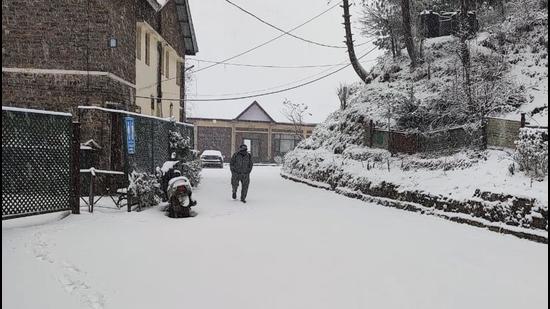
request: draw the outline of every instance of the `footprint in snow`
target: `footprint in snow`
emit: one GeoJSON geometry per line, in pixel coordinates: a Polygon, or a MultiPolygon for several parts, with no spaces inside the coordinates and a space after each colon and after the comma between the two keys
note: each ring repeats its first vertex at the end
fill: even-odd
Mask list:
{"type": "Polygon", "coordinates": [[[105,306],[105,298],[102,294],[98,293],[91,293],[93,294],[82,295],[82,298],[83,302],[87,304],[90,308],[95,309],[103,309],[105,306]]]}
{"type": "Polygon", "coordinates": [[[81,273],[82,271],[76,266],[66,261],[63,261],[63,266],[65,269],[75,273],[81,273]]]}

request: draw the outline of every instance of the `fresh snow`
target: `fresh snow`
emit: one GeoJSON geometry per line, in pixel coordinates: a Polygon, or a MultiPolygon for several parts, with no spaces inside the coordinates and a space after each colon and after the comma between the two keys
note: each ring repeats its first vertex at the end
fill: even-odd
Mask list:
{"type": "Polygon", "coordinates": [[[52,115],[63,116],[72,117],[72,113],[59,112],[43,110],[32,109],[16,107],[4,106],[2,106],[2,110],[8,111],[21,112],[28,113],[41,114],[52,115]]]}
{"type": "Polygon", "coordinates": [[[230,199],[230,175],[227,169],[204,170],[202,185],[193,193],[199,203],[196,217],[185,219],[170,219],[157,207],[140,212],[127,213],[122,210],[99,208],[92,214],[85,212],[41,225],[17,224],[30,218],[2,221],[2,307],[7,308],[178,308],[271,309],[316,308],[437,309],[492,308],[548,308],[548,246],[437,218],[371,204],[280,178],[278,167],[256,167],[253,171],[248,205],[230,199]]]}
{"type": "Polygon", "coordinates": [[[216,156],[223,157],[222,153],[220,151],[216,150],[206,150],[202,152],[201,156],[216,156]]]}
{"type": "Polygon", "coordinates": [[[194,127],[194,125],[189,123],[176,121],[174,117],[163,118],[144,114],[137,113],[121,110],[105,108],[97,106],[78,106],[78,109],[85,110],[98,110],[106,112],[123,114],[131,116],[142,117],[147,118],[164,121],[171,122],[172,122],[189,127],[194,127]]]}
{"type": "MultiPolygon", "coordinates": [[[[400,191],[423,191],[427,193],[449,197],[458,200],[465,200],[472,199],[477,189],[498,194],[503,193],[525,198],[536,199],[536,205],[548,210],[548,176],[542,181],[532,181],[529,177],[518,171],[512,176],[509,171],[509,166],[515,163],[512,152],[502,150],[489,150],[483,153],[484,158],[472,159],[465,153],[458,153],[453,155],[430,159],[422,159],[419,155],[413,156],[390,157],[389,153],[385,150],[373,149],[362,150],[381,155],[383,161],[375,162],[371,159],[365,162],[351,159],[346,156],[336,155],[325,149],[309,150],[297,149],[288,155],[285,160],[291,160],[295,158],[303,162],[308,162],[318,161],[321,168],[333,166],[342,167],[347,173],[359,177],[365,177],[375,185],[386,182],[398,185],[400,191]],[[463,162],[472,165],[461,168],[457,167],[451,170],[420,168],[413,168],[409,170],[402,170],[401,165],[411,163],[423,163],[427,166],[430,161],[434,163],[441,162],[463,162]],[[365,168],[367,164],[376,165],[369,170],[365,168]],[[387,162],[391,164],[388,172],[387,162]]],[[[346,154],[352,155],[361,151],[361,147],[346,149],[346,154]]]]}
{"type": "Polygon", "coordinates": [[[161,166],[161,171],[164,173],[166,173],[180,162],[178,161],[166,161],[165,163],[164,161],[162,168],[161,166]]]}

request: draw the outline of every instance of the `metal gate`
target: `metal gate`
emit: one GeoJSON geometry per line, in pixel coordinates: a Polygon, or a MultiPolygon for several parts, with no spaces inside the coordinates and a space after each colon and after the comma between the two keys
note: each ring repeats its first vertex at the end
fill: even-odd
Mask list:
{"type": "Polygon", "coordinates": [[[74,199],[74,190],[72,173],[73,151],[73,145],[72,118],[71,114],[40,111],[6,107],[2,107],[2,220],[20,217],[73,209],[74,199]]]}

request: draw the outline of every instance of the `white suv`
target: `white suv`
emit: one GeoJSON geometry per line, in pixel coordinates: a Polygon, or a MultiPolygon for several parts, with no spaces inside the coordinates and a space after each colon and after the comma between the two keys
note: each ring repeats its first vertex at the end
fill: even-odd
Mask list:
{"type": "Polygon", "coordinates": [[[220,151],[214,150],[204,150],[200,157],[201,163],[203,167],[214,166],[214,167],[223,168],[224,161],[224,157],[220,151]]]}

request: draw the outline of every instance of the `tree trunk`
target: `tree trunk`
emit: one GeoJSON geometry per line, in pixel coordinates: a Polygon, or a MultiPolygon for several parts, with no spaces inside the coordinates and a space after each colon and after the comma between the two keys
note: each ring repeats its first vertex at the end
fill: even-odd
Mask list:
{"type": "Polygon", "coordinates": [[[414,41],[412,33],[411,21],[410,8],[410,0],[401,0],[402,20],[404,33],[404,37],[407,51],[411,60],[411,65],[414,69],[417,65],[416,53],[414,41]]]}
{"type": "Polygon", "coordinates": [[[467,96],[469,108],[472,110],[473,108],[473,100],[471,88],[471,64],[470,53],[467,40],[470,31],[469,26],[469,20],[468,16],[469,8],[469,0],[461,0],[461,10],[460,33],[460,47],[461,61],[463,65],[464,71],[464,86],[467,96]]]}
{"type": "Polygon", "coordinates": [[[393,59],[396,59],[396,52],[397,54],[396,47],[397,49],[396,45],[394,33],[392,28],[390,26],[390,33],[391,47],[392,55],[393,59]]]}
{"type": "Polygon", "coordinates": [[[355,71],[359,77],[363,82],[366,82],[368,75],[367,71],[365,70],[359,62],[355,53],[353,40],[352,35],[350,18],[351,16],[349,10],[350,5],[349,4],[349,0],[343,0],[344,18],[344,23],[346,35],[346,43],[350,61],[355,71]]]}

